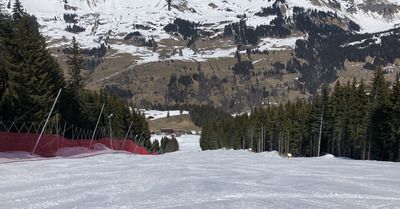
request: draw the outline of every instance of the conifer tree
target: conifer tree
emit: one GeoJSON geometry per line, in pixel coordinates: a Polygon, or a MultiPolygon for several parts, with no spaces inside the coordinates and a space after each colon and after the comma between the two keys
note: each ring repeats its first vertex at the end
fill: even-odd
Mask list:
{"type": "Polygon", "coordinates": [[[153,142],[152,149],[150,151],[154,153],[159,153],[160,151],[160,147],[159,142],[160,141],[156,140],[153,142]]]}
{"type": "Polygon", "coordinates": [[[338,156],[342,156],[343,141],[345,136],[346,114],[345,109],[346,111],[346,107],[345,94],[344,89],[339,81],[337,81],[335,85],[334,90],[331,95],[330,101],[331,109],[331,114],[332,122],[331,126],[332,128],[332,152],[338,156]]]}
{"type": "Polygon", "coordinates": [[[71,44],[68,48],[68,52],[67,59],[66,63],[68,67],[68,73],[69,77],[66,88],[62,95],[61,112],[64,117],[64,119],[70,122],[83,128],[93,128],[93,123],[97,122],[97,116],[93,115],[95,113],[99,114],[98,111],[100,111],[102,104],[96,104],[98,95],[94,92],[88,91],[84,91],[83,86],[83,79],[81,75],[81,72],[83,60],[81,53],[81,50],[78,43],[74,36],[71,44]]]}
{"type": "Polygon", "coordinates": [[[8,73],[7,88],[4,93],[0,103],[3,108],[3,117],[7,120],[12,120],[17,119],[34,121],[43,120],[48,113],[49,109],[55,98],[55,92],[64,86],[64,81],[61,70],[57,62],[50,54],[46,48],[44,37],[39,33],[38,24],[35,18],[25,12],[20,2],[17,0],[14,5],[13,10],[13,16],[12,23],[13,27],[10,35],[8,51],[10,60],[8,60],[8,73]],[[35,109],[26,114],[31,108],[35,107],[35,109]]]}
{"type": "Polygon", "coordinates": [[[77,42],[75,37],[73,37],[71,44],[69,48],[70,55],[67,58],[67,64],[69,68],[68,75],[69,73],[70,78],[68,84],[68,88],[70,88],[74,94],[74,95],[78,95],[80,91],[83,87],[83,78],[81,74],[81,70],[83,69],[83,60],[80,47],[79,48],[79,43],[77,42]]]}
{"type": "Polygon", "coordinates": [[[287,155],[287,154],[292,152],[295,148],[293,145],[293,136],[295,135],[296,129],[295,131],[296,121],[297,123],[295,116],[296,118],[296,113],[294,109],[294,105],[292,102],[288,101],[285,105],[285,110],[284,108],[285,116],[284,122],[285,126],[284,137],[285,138],[284,142],[285,146],[285,151],[284,153],[286,157],[287,155]]]}
{"type": "Polygon", "coordinates": [[[360,84],[357,88],[356,93],[356,114],[357,115],[353,117],[356,117],[357,130],[357,135],[360,148],[360,156],[355,155],[353,156],[357,159],[361,159],[365,160],[366,159],[367,147],[368,133],[368,129],[370,120],[370,106],[368,98],[366,91],[366,88],[364,80],[361,80],[360,84]]]}
{"type": "Polygon", "coordinates": [[[132,110],[132,115],[131,120],[133,121],[132,130],[131,132],[133,136],[132,140],[137,144],[140,145],[144,145],[149,147],[150,149],[151,145],[150,136],[150,132],[148,124],[146,120],[145,116],[138,111],[132,110]]]}
{"type": "Polygon", "coordinates": [[[94,128],[100,113],[103,104],[100,100],[100,97],[98,93],[94,91],[83,91],[79,97],[74,96],[72,90],[67,87],[67,91],[64,92],[62,100],[62,106],[64,111],[62,116],[68,121],[83,128],[90,129],[94,128]]]}
{"type": "Polygon", "coordinates": [[[318,147],[317,156],[320,156],[321,152],[321,150],[325,150],[323,148],[325,140],[323,140],[324,135],[323,134],[325,130],[325,122],[326,114],[327,110],[326,110],[329,104],[329,93],[328,88],[325,84],[323,88],[322,87],[322,91],[321,100],[322,98],[321,105],[320,121],[319,128],[318,143],[318,147]],[[322,149],[321,147],[322,145],[322,149]]]}
{"type": "Polygon", "coordinates": [[[168,7],[168,11],[172,10],[171,9],[171,1],[173,0],[167,0],[168,7]]]}
{"type": "Polygon", "coordinates": [[[318,139],[321,121],[322,104],[322,100],[320,95],[316,95],[314,99],[312,100],[311,105],[311,110],[309,118],[309,135],[310,137],[308,141],[308,145],[307,156],[315,156],[318,150],[318,139]]]}
{"type": "Polygon", "coordinates": [[[308,117],[308,111],[307,106],[305,103],[305,102],[298,100],[296,104],[296,106],[298,117],[298,135],[294,136],[297,140],[297,152],[293,152],[292,154],[299,156],[303,156],[303,144],[306,140],[308,138],[307,135],[307,131],[308,123],[307,125],[308,117]]]}
{"type": "MultiPolygon", "coordinates": [[[[7,46],[7,42],[11,33],[11,29],[7,17],[0,12],[0,101],[1,101],[5,91],[6,91],[8,78],[7,61],[8,60],[10,59],[8,53],[7,46]]],[[[0,113],[2,113],[1,107],[0,105],[0,113]]],[[[2,114],[0,114],[0,119],[1,121],[2,114]]]]}
{"type": "Polygon", "coordinates": [[[382,72],[380,64],[375,71],[375,75],[371,91],[372,112],[371,123],[371,133],[372,137],[371,158],[373,159],[386,160],[390,160],[391,156],[388,152],[393,144],[392,125],[388,118],[391,118],[390,110],[391,106],[390,95],[390,90],[382,72]]]}
{"type": "Polygon", "coordinates": [[[257,142],[257,147],[256,151],[259,152],[263,152],[264,150],[265,137],[266,129],[265,127],[266,121],[267,120],[263,110],[261,108],[260,110],[256,116],[256,121],[257,121],[255,125],[255,135],[257,142]]]}
{"type": "Polygon", "coordinates": [[[15,20],[19,20],[24,16],[26,15],[26,12],[25,12],[21,3],[19,0],[16,0],[13,6],[13,19],[15,20]]]}
{"type": "Polygon", "coordinates": [[[203,129],[201,135],[200,142],[200,146],[202,150],[207,150],[214,149],[215,141],[214,135],[215,135],[216,122],[215,120],[211,120],[203,126],[203,129]]]}
{"type": "Polygon", "coordinates": [[[394,140],[393,144],[391,148],[391,152],[393,153],[390,160],[399,162],[400,160],[400,78],[398,77],[397,76],[396,82],[393,88],[391,96],[391,100],[393,105],[392,114],[392,120],[393,134],[394,140]]]}

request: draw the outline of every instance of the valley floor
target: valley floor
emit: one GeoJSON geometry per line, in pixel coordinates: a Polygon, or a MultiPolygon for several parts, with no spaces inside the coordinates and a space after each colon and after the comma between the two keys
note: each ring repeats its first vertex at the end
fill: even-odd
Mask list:
{"type": "Polygon", "coordinates": [[[238,151],[229,150],[199,151],[199,136],[183,136],[178,138],[181,150],[177,152],[158,156],[149,156],[113,153],[77,158],[67,158],[7,163],[0,164],[0,208],[400,208],[400,164],[390,162],[360,161],[336,158],[330,155],[318,158],[281,158],[276,152],[250,153],[244,150],[238,151]]]}

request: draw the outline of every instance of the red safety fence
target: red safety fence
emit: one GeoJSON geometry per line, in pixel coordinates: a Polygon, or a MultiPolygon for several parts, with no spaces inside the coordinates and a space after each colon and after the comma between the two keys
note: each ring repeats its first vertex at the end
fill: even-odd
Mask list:
{"type": "MultiPolygon", "coordinates": [[[[153,153],[149,153],[141,146],[137,146],[133,141],[129,140],[114,139],[104,138],[97,140],[93,140],[91,144],[91,139],[85,139],[73,140],[67,139],[61,136],[50,134],[43,134],[40,140],[34,153],[43,157],[53,157],[57,156],[63,148],[84,148],[92,150],[96,150],[99,144],[103,145],[113,150],[120,150],[129,152],[134,154],[151,155],[157,155],[153,153]]],[[[19,151],[32,152],[35,146],[39,136],[39,134],[25,133],[18,133],[0,132],[0,152],[13,151],[19,151]]]]}

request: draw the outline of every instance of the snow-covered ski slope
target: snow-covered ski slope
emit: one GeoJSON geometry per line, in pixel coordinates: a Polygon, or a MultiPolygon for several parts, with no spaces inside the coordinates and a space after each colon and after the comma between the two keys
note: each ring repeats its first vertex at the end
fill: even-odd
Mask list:
{"type": "Polygon", "coordinates": [[[158,156],[147,156],[118,153],[97,155],[91,157],[56,159],[0,164],[0,208],[400,208],[400,164],[388,162],[362,161],[335,158],[331,156],[316,158],[296,158],[288,159],[279,157],[276,152],[266,153],[251,153],[247,151],[219,150],[197,152],[199,136],[184,136],[179,138],[181,151],[158,156]]]}

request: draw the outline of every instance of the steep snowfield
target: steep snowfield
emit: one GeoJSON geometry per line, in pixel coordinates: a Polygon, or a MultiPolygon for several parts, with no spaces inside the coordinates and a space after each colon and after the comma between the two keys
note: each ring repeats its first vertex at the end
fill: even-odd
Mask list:
{"type": "Polygon", "coordinates": [[[221,150],[197,152],[199,136],[186,136],[179,139],[181,151],[158,156],[147,156],[123,154],[106,154],[89,157],[58,159],[0,164],[0,208],[396,208],[400,207],[400,182],[399,177],[400,163],[346,160],[328,156],[317,158],[296,158],[288,159],[279,157],[276,153],[250,153],[246,151],[221,150]]]}

